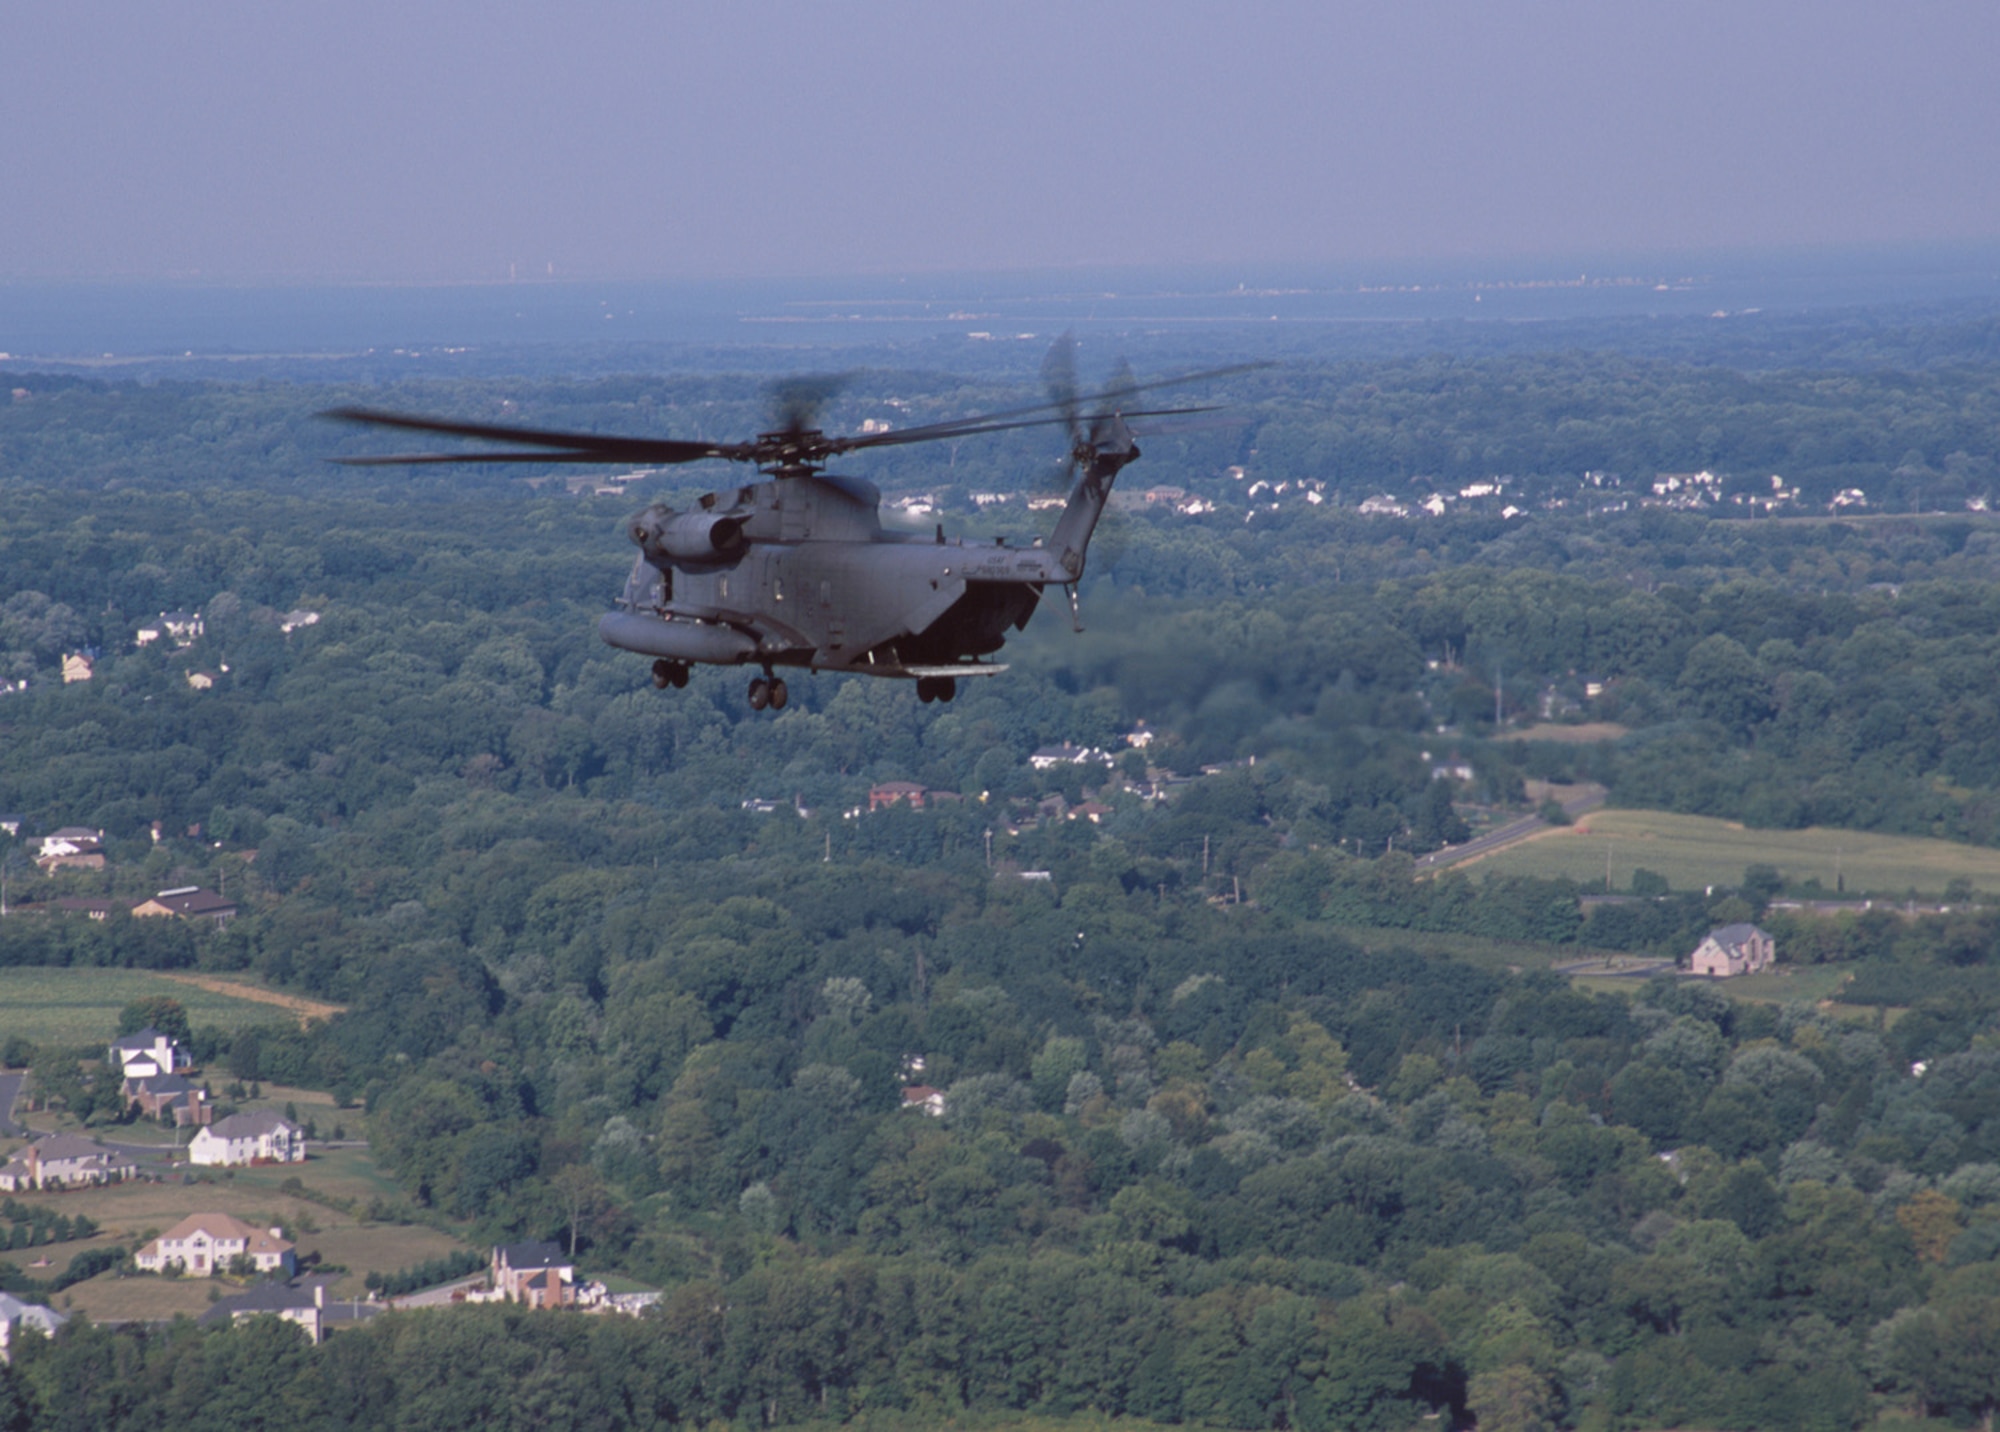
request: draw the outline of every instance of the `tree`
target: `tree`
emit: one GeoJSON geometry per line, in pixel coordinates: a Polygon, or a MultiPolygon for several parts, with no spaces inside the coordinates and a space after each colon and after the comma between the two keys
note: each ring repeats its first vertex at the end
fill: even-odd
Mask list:
{"type": "Polygon", "coordinates": [[[185,1008],[179,1001],[167,996],[151,996],[132,1002],[120,1011],[117,1036],[121,1038],[149,1027],[158,1029],[184,1048],[192,1042],[192,1034],[185,1008]]]}

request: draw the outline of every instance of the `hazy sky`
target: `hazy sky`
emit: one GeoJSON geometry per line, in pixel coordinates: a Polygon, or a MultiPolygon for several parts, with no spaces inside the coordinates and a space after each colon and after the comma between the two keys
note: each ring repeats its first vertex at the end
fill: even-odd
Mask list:
{"type": "Polygon", "coordinates": [[[484,280],[548,272],[569,278],[840,274],[1197,262],[1326,262],[2000,238],[2000,6],[1986,0],[1475,3],[948,0],[631,0],[337,0],[69,0],[11,7],[0,33],[0,277],[484,280]]]}

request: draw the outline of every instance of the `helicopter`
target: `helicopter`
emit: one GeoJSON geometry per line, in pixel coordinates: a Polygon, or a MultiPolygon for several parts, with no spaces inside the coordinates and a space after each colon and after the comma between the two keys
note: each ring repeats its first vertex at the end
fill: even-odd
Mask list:
{"type": "Polygon", "coordinates": [[[790,696],[780,668],[913,680],[920,703],[951,702],[963,680],[996,676],[1008,667],[988,659],[1029,622],[1047,588],[1060,587],[1068,597],[1074,630],[1082,631],[1077,596],[1090,542],[1119,471],[1141,456],[1135,437],[1182,415],[1213,412],[1213,407],[1141,408],[1134,401],[1140,393],[1219,378],[1265,365],[1246,364],[1137,383],[1122,362],[1110,385],[1092,394],[1076,391],[1073,338],[1064,335],[1042,365],[1047,402],[899,430],[830,436],[814,425],[818,406],[835,388],[828,380],[796,380],[778,387],[780,425],[743,443],[607,436],[453,421],[359,407],[334,408],[322,416],[358,424],[509,445],[497,449],[337,457],[335,463],[357,466],[452,463],[538,463],[668,465],[720,459],[754,465],[762,480],[707,493],[685,512],[657,501],[629,519],[627,534],[639,550],[624,590],[597,624],[601,639],[614,648],[651,657],[656,688],[683,688],[696,664],[758,666],[746,693],[752,710],[783,710],[790,696]],[[1068,436],[1067,500],[1050,536],[1019,545],[1002,538],[981,541],[884,529],[876,485],[825,471],[828,460],[852,452],[1038,426],[1061,426],[1068,436]]]}

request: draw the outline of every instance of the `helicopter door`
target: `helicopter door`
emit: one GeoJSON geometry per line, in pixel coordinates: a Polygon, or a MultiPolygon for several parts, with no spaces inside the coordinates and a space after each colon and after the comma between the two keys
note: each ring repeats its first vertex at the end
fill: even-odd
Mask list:
{"type": "Polygon", "coordinates": [[[832,584],[830,579],[822,578],[818,584],[818,593],[821,619],[826,632],[828,648],[839,649],[845,644],[845,623],[834,613],[832,584]]]}

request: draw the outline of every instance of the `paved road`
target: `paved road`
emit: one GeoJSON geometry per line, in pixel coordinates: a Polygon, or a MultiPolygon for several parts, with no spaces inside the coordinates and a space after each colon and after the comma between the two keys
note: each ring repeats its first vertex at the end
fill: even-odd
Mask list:
{"type": "MultiPolygon", "coordinates": [[[[1448,847],[1417,858],[1414,864],[1418,872],[1442,868],[1493,853],[1552,827],[1538,815],[1531,815],[1494,829],[1461,845],[1448,847]]],[[[1577,797],[1563,804],[1563,811],[1573,820],[1603,805],[1606,796],[1602,791],[1577,797]]]]}
{"type": "Polygon", "coordinates": [[[484,1286],[489,1275],[483,1272],[453,1282],[387,1300],[392,1308],[413,1308],[430,1306],[449,1305],[454,1291],[484,1286]]]}
{"type": "Polygon", "coordinates": [[[24,1073],[0,1074],[0,1136],[19,1136],[27,1131],[14,1122],[12,1116],[25,1077],[24,1073]]]}

